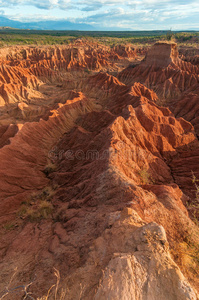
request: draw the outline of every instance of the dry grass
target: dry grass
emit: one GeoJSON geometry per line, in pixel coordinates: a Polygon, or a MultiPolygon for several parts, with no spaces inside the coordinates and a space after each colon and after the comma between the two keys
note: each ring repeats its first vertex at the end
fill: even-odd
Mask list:
{"type": "Polygon", "coordinates": [[[140,176],[142,183],[143,184],[150,184],[152,181],[153,183],[153,181],[149,173],[148,174],[148,170],[145,168],[141,169],[138,171],[139,178],[140,176]]]}
{"type": "Polygon", "coordinates": [[[198,244],[193,242],[190,236],[186,236],[188,237],[183,241],[176,243],[175,242],[175,246],[172,250],[171,248],[171,253],[173,257],[176,262],[180,267],[183,272],[188,278],[192,278],[192,276],[199,276],[199,253],[198,244]]]}
{"type": "Polygon", "coordinates": [[[192,184],[194,185],[195,197],[195,201],[193,198],[190,204],[187,201],[187,207],[191,214],[191,218],[195,224],[193,227],[187,227],[187,234],[182,236],[177,240],[173,241],[172,246],[170,252],[174,260],[178,265],[184,274],[192,284],[194,287],[198,288],[199,268],[199,255],[198,232],[199,226],[198,218],[196,214],[198,210],[199,206],[199,187],[198,183],[199,181],[196,177],[192,171],[192,184]]]}
{"type": "Polygon", "coordinates": [[[60,274],[58,270],[54,268],[54,274],[56,278],[56,283],[50,287],[46,295],[43,296],[38,298],[39,297],[34,298],[29,290],[34,281],[34,280],[26,284],[14,287],[15,288],[11,287],[11,285],[13,281],[17,274],[17,268],[16,268],[8,284],[3,291],[0,292],[0,300],[4,299],[8,296],[13,295],[13,299],[16,299],[15,295],[16,296],[18,292],[19,292],[24,295],[20,299],[26,300],[24,299],[39,300],[46,300],[51,299],[58,300],[62,300],[66,299],[66,291],[62,289],[59,290],[60,278],[60,274]]]}
{"type": "Polygon", "coordinates": [[[23,202],[18,212],[18,217],[19,215],[22,219],[26,219],[30,221],[38,221],[42,219],[46,219],[50,217],[51,217],[53,210],[53,206],[51,202],[52,199],[55,193],[55,190],[51,187],[46,187],[41,191],[37,193],[33,193],[27,201],[23,202]]]}
{"type": "Polygon", "coordinates": [[[40,219],[47,219],[52,213],[53,209],[53,205],[45,200],[45,201],[39,203],[34,207],[23,207],[23,216],[30,220],[31,221],[36,221],[40,219]]]}
{"type": "Polygon", "coordinates": [[[168,106],[168,102],[167,99],[163,98],[160,99],[159,97],[155,103],[157,105],[163,107],[161,106],[166,107],[168,106]]]}
{"type": "Polygon", "coordinates": [[[195,197],[195,199],[191,199],[191,201],[187,201],[186,206],[188,210],[190,213],[191,217],[195,224],[199,227],[199,218],[198,220],[199,212],[199,184],[198,186],[199,178],[198,180],[192,170],[192,183],[194,187],[195,197]]]}
{"type": "MultiPolygon", "coordinates": [[[[56,278],[56,284],[52,285],[49,290],[48,289],[47,295],[40,297],[42,298],[37,298],[37,300],[48,300],[50,296],[54,296],[54,300],[63,300],[67,298],[65,298],[66,294],[66,291],[62,289],[61,290],[58,296],[58,293],[60,281],[60,274],[58,270],[54,268],[54,274],[56,278]],[[54,295],[51,294],[53,293],[54,295]],[[53,291],[54,289],[54,293],[53,291]]],[[[52,300],[52,297],[51,298],[52,300]]]]}
{"type": "Polygon", "coordinates": [[[195,188],[195,203],[193,205],[197,210],[199,207],[199,184],[198,186],[199,179],[197,179],[192,170],[192,182],[195,188]]]}

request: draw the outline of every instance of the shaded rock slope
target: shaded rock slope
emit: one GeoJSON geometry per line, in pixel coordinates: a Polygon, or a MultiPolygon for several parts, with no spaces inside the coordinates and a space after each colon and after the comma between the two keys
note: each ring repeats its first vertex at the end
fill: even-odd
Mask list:
{"type": "MultiPolygon", "coordinates": [[[[76,45],[40,49],[32,48],[13,50],[2,59],[7,65],[2,64],[2,102],[0,122],[0,211],[1,237],[0,260],[0,297],[7,299],[21,299],[30,295],[34,299],[46,295],[49,288],[55,284],[54,267],[61,275],[57,296],[61,299],[167,300],[198,299],[199,284],[198,277],[199,245],[197,181],[192,180],[199,177],[199,142],[197,138],[197,110],[196,106],[198,89],[199,70],[197,66],[179,59],[176,45],[163,43],[154,45],[140,64],[135,59],[135,49],[129,46],[116,46],[108,52],[106,47],[84,43],[80,39],[76,45]],[[115,76],[124,66],[128,59],[131,65],[115,76]],[[163,97],[168,103],[167,107],[160,104],[163,97]],[[28,101],[24,90],[31,96],[28,101]]],[[[49,299],[55,299],[55,287],[49,291],[49,299]]]]}

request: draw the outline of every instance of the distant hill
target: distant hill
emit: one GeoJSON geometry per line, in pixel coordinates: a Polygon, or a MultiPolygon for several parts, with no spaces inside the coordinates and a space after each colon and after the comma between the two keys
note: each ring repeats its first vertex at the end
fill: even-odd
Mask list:
{"type": "Polygon", "coordinates": [[[9,28],[9,27],[13,28],[22,29],[26,29],[45,30],[92,30],[96,29],[92,26],[88,24],[82,23],[74,23],[64,20],[50,20],[34,22],[23,22],[12,20],[4,16],[0,16],[0,27],[9,28]]]}

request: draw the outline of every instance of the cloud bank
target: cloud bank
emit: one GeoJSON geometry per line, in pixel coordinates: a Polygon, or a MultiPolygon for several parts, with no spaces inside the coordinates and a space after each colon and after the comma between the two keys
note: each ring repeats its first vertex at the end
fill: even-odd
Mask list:
{"type": "Polygon", "coordinates": [[[41,1],[37,0],[8,0],[6,1],[0,0],[0,10],[4,11],[5,15],[15,20],[23,21],[24,17],[32,21],[36,20],[39,16],[41,19],[65,19],[72,22],[81,22],[89,24],[93,26],[97,29],[112,29],[147,30],[168,29],[172,28],[173,30],[194,29],[199,29],[199,4],[198,0],[178,0],[174,1],[170,0],[128,0],[126,1],[120,0],[45,0],[41,1]],[[16,13],[17,9],[20,13],[16,13]]]}

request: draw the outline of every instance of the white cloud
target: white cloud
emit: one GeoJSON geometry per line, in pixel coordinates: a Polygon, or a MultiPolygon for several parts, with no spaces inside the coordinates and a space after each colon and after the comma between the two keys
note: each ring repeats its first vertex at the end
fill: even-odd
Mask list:
{"type": "Polygon", "coordinates": [[[5,4],[5,2],[4,0],[0,0],[0,7],[7,7],[27,5],[30,6],[28,5],[34,6],[41,9],[52,9],[58,7],[64,9],[62,8],[67,8],[71,1],[69,0],[31,0],[7,0],[5,4]]]}
{"type": "Polygon", "coordinates": [[[115,0],[6,0],[0,0],[0,8],[4,9],[6,14],[12,16],[12,18],[24,20],[24,17],[28,18],[26,12],[24,16],[25,7],[27,8],[30,18],[32,13],[32,19],[41,15],[41,18],[57,19],[65,18],[79,22],[85,22],[90,24],[94,24],[98,27],[105,28],[112,27],[133,29],[151,29],[178,28],[179,23],[183,30],[187,26],[187,28],[194,28],[199,27],[199,4],[198,0],[115,0]],[[16,13],[17,8],[19,12],[23,6],[23,14],[16,13]],[[29,11],[30,5],[34,9],[29,11]],[[46,14],[45,11],[49,11],[46,14]]]}

